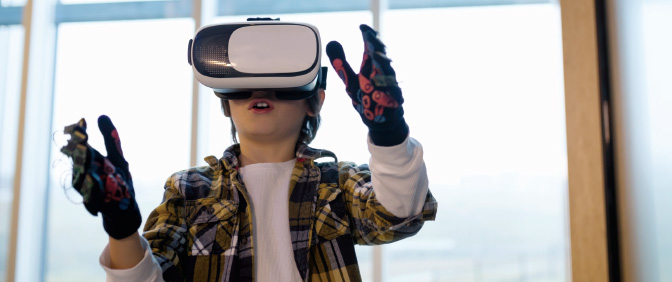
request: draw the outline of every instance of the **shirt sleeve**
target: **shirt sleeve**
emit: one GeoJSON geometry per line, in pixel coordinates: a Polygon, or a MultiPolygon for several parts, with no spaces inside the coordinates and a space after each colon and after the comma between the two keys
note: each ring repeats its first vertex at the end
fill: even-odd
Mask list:
{"type": "Polygon", "coordinates": [[[106,273],[106,281],[110,282],[123,281],[162,282],[164,281],[162,277],[162,272],[150,249],[147,241],[144,237],[140,236],[142,246],[145,250],[143,259],[135,266],[129,269],[110,269],[110,263],[109,246],[106,246],[99,258],[99,262],[105,271],[106,273]]]}
{"type": "Polygon", "coordinates": [[[185,215],[185,201],[180,190],[180,184],[182,177],[186,177],[184,173],[177,173],[169,177],[164,188],[164,194],[162,203],[151,212],[145,224],[143,235],[149,244],[149,247],[155,259],[166,277],[177,280],[183,280],[183,273],[181,267],[181,262],[186,258],[187,226],[185,215]]]}
{"type": "Polygon", "coordinates": [[[435,220],[438,205],[428,186],[427,174],[422,157],[422,148],[418,142],[410,137],[401,144],[387,148],[374,146],[369,140],[371,155],[370,164],[357,165],[351,162],[339,162],[339,188],[348,214],[351,234],[356,243],[362,245],[376,245],[394,242],[415,235],[422,227],[425,221],[435,220]]]}
{"type": "Polygon", "coordinates": [[[428,189],[428,179],[427,172],[423,158],[423,149],[420,143],[411,137],[407,137],[404,142],[398,145],[389,147],[376,146],[368,138],[368,148],[371,154],[369,165],[371,172],[372,183],[373,189],[377,199],[384,208],[395,216],[402,218],[407,217],[421,213],[425,202],[428,189]]]}

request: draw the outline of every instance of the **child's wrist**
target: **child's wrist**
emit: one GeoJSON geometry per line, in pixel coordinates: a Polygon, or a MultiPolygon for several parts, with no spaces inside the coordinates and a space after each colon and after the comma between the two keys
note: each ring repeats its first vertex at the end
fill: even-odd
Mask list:
{"type": "Polygon", "coordinates": [[[383,128],[375,127],[369,127],[369,136],[371,139],[371,141],[374,145],[388,147],[398,145],[402,143],[407,138],[409,133],[409,129],[407,124],[403,117],[395,123],[390,125],[383,128]]]}
{"type": "Polygon", "coordinates": [[[134,199],[131,199],[131,205],[125,210],[117,210],[105,213],[101,212],[103,219],[103,226],[107,234],[111,237],[120,240],[132,235],[137,232],[141,225],[142,217],[136,202],[134,199]]]}

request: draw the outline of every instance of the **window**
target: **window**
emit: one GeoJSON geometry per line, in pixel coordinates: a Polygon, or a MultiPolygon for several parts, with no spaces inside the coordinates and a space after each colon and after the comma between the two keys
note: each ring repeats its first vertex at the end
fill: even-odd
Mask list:
{"type": "MultiPolygon", "coordinates": [[[[124,153],[129,163],[137,199],[144,220],[161,201],[165,180],[174,172],[188,167],[189,161],[192,74],[184,56],[188,40],[193,34],[193,22],[189,19],[162,19],[137,21],[80,23],[66,23],[59,26],[57,47],[54,101],[53,126],[56,136],[60,137],[64,126],[77,122],[81,118],[86,118],[91,145],[102,153],[106,154],[102,137],[97,127],[97,117],[102,114],[108,115],[118,129],[124,153]]],[[[56,166],[53,170],[48,217],[48,241],[46,253],[46,281],[91,281],[93,277],[104,277],[104,273],[97,260],[108,240],[100,217],[92,217],[81,204],[81,197],[70,187],[68,160],[59,152],[60,146],[55,145],[52,151],[52,159],[56,166]],[[72,237],[78,233],[73,230],[86,230],[87,236],[72,237]]]]}
{"type": "MultiPolygon", "coordinates": [[[[212,1],[217,7],[213,22],[236,21],[259,16],[279,17],[284,21],[310,22],[319,28],[323,46],[334,39],[341,43],[353,68],[361,62],[363,46],[358,24],[378,25],[406,99],[404,107],[412,135],[423,144],[431,189],[440,204],[436,222],[427,222],[418,235],[382,248],[382,259],[377,259],[371,247],[356,247],[364,281],[374,281],[382,275],[382,281],[565,281],[568,277],[568,240],[566,222],[567,163],[566,159],[560,18],[558,4],[547,1],[463,1],[457,0],[389,1],[389,8],[377,16],[366,1],[324,1],[290,0],[212,1]],[[373,271],[382,262],[382,273],[373,271]]],[[[47,47],[55,53],[51,134],[49,166],[50,172],[45,231],[47,243],[41,252],[45,271],[38,275],[47,281],[92,281],[105,277],[97,258],[108,241],[100,218],[88,215],[78,194],[69,187],[69,161],[58,151],[64,143],[63,127],[86,117],[91,145],[106,154],[96,120],[100,114],[109,115],[119,131],[124,152],[130,164],[138,201],[144,220],[161,201],[165,180],[170,174],[189,167],[192,129],[192,73],[186,59],[187,43],[195,31],[190,1],[61,0],[55,7],[56,46],[47,47]]],[[[331,150],[342,160],[368,164],[367,132],[336,74],[330,69],[322,126],[312,146],[331,150]]],[[[18,107],[23,28],[0,21],[0,135],[13,136],[18,129],[18,107]]],[[[204,165],[203,156],[220,155],[231,144],[229,121],[221,112],[219,100],[207,89],[200,87],[196,165],[204,165]]],[[[15,162],[16,138],[0,139],[0,223],[8,222],[15,162]]],[[[5,276],[8,224],[0,226],[0,282],[5,276]]],[[[0,16],[9,14],[4,0],[0,16]]],[[[323,53],[322,65],[331,66],[323,53]]]]}
{"type": "Polygon", "coordinates": [[[558,4],[535,4],[402,10],[391,10],[385,14],[382,31],[405,96],[405,113],[413,136],[423,143],[431,190],[440,204],[436,222],[427,222],[418,235],[397,243],[384,246],[384,281],[565,281],[567,266],[566,211],[567,171],[560,11],[558,4]]]}
{"type": "MultiPolygon", "coordinates": [[[[672,127],[669,123],[672,118],[672,114],[669,110],[672,105],[672,86],[667,80],[672,74],[672,57],[667,50],[672,47],[672,38],[664,35],[672,24],[672,20],[668,16],[672,9],[672,1],[641,1],[643,8],[643,26],[644,40],[643,44],[646,51],[628,51],[623,55],[632,59],[645,61],[646,85],[649,102],[647,109],[649,113],[650,147],[648,151],[653,156],[651,162],[654,168],[653,173],[649,176],[653,183],[651,195],[655,196],[650,204],[654,207],[653,218],[634,218],[635,221],[643,221],[639,224],[651,224],[655,230],[654,234],[641,235],[644,231],[636,231],[643,240],[654,238],[657,251],[646,254],[646,261],[658,261],[656,266],[650,265],[642,266],[641,271],[650,273],[661,281],[672,280],[672,270],[667,266],[672,265],[672,238],[668,235],[672,233],[672,224],[669,219],[672,212],[672,208],[668,204],[672,196],[672,177],[669,173],[672,169],[672,127]]],[[[636,21],[639,15],[634,15],[633,11],[628,11],[629,21],[636,21]]],[[[647,151],[644,147],[635,150],[647,151]]],[[[638,95],[639,92],[630,94],[638,95]]]]}
{"type": "Polygon", "coordinates": [[[285,0],[281,1],[265,0],[220,0],[216,2],[219,4],[218,11],[220,16],[240,15],[266,16],[282,14],[311,13],[331,12],[354,11],[365,11],[369,10],[369,1],[349,0],[334,1],[326,0],[285,0]]]}
{"type": "Polygon", "coordinates": [[[0,26],[0,136],[4,136],[0,140],[0,172],[0,281],[5,281],[8,259],[9,240],[11,231],[13,196],[17,140],[18,114],[20,93],[21,63],[23,56],[23,40],[24,34],[22,26],[15,25],[0,26]]]}
{"type": "Polygon", "coordinates": [[[617,193],[619,208],[618,221],[623,281],[672,281],[672,237],[672,224],[670,220],[672,209],[669,203],[672,198],[672,130],[670,123],[672,119],[672,84],[668,81],[672,74],[672,55],[668,52],[672,46],[672,38],[668,35],[671,25],[672,1],[615,1],[611,7],[614,15],[607,27],[613,39],[609,48],[611,63],[613,70],[610,80],[612,96],[615,158],[617,193]]]}

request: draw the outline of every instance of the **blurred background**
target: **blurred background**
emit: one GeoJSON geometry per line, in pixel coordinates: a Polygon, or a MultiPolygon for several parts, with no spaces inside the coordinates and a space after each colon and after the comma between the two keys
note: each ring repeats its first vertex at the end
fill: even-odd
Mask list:
{"type": "MultiPolygon", "coordinates": [[[[15,266],[15,281],[104,281],[105,275],[97,260],[108,240],[100,219],[87,213],[78,194],[69,187],[70,162],[58,151],[65,142],[63,127],[86,117],[90,125],[90,144],[104,152],[104,144],[94,122],[101,113],[110,116],[118,129],[134,180],[137,197],[144,218],[161,202],[164,182],[174,171],[205,164],[203,157],[220,154],[231,144],[229,119],[223,116],[218,99],[207,89],[197,86],[187,61],[187,43],[199,26],[262,16],[313,24],[319,28],[323,45],[332,40],[341,42],[353,67],[359,65],[364,48],[358,26],[367,23],[380,31],[402,87],[411,135],[423,144],[431,191],[440,204],[436,221],[428,222],[416,236],[382,247],[356,247],[364,281],[570,281],[567,162],[560,7],[556,0],[432,0],[410,1],[206,0],[158,1],[65,0],[36,1],[30,7],[31,20],[22,22],[27,0],[0,0],[0,235],[0,281],[6,281],[8,266],[15,266]],[[16,245],[9,244],[9,233],[18,232],[16,245]],[[20,209],[11,209],[14,199],[21,201],[20,209]],[[15,258],[9,259],[11,247],[19,250],[15,258]],[[10,219],[18,212],[19,220],[15,226],[10,219]],[[13,192],[17,186],[22,190],[20,197],[13,192]]],[[[366,131],[336,74],[330,69],[326,101],[322,111],[323,123],[312,146],[332,150],[341,159],[367,164],[366,131]]],[[[664,115],[661,106],[653,114],[664,115]]],[[[324,55],[322,65],[330,65],[324,55]]]]}

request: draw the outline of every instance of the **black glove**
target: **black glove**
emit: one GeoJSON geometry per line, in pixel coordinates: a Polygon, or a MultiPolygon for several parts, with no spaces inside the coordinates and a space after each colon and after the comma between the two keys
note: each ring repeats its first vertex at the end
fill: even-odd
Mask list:
{"type": "Polygon", "coordinates": [[[341,44],[333,40],[326,46],[326,52],[331,62],[332,66],[346,85],[346,91],[352,99],[354,107],[360,114],[363,121],[369,128],[369,135],[373,143],[380,146],[392,146],[400,144],[406,139],[409,130],[403,116],[403,98],[395,76],[395,72],[391,66],[391,60],[386,56],[385,45],[378,39],[376,31],[366,25],[359,25],[361,30],[365,45],[362,63],[359,74],[355,74],[347,61],[341,44]]]}
{"type": "Polygon", "coordinates": [[[128,169],[128,162],[124,159],[117,131],[108,116],[99,116],[98,123],[99,128],[103,136],[108,156],[104,157],[87,143],[88,137],[86,130],[86,121],[82,118],[78,123],[65,127],[65,133],[72,135],[67,145],[61,148],[61,152],[73,159],[73,169],[72,186],[83,196],[85,208],[95,217],[99,211],[102,215],[104,228],[109,235],[116,239],[123,239],[135,233],[141,225],[142,218],[135,199],[131,175],[128,169]]]}

